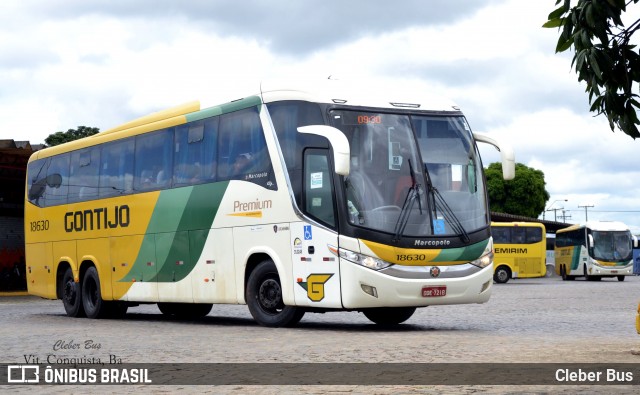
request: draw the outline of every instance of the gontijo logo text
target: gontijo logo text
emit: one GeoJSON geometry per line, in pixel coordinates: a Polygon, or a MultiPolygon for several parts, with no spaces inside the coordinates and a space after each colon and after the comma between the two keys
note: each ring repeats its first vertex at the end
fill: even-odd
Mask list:
{"type": "Polygon", "coordinates": [[[122,227],[128,227],[130,223],[130,209],[128,205],[123,205],[112,208],[104,207],[65,213],[64,218],[65,232],[77,232],[122,227]]]}

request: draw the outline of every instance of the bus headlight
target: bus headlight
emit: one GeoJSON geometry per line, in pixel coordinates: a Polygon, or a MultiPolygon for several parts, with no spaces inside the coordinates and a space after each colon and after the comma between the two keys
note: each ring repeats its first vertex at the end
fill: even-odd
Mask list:
{"type": "Polygon", "coordinates": [[[475,260],[470,262],[471,264],[481,268],[484,268],[492,264],[494,255],[493,252],[488,252],[490,253],[486,254],[479,258],[475,260]]]}
{"type": "Polygon", "coordinates": [[[485,249],[482,256],[474,261],[470,262],[471,264],[480,268],[484,268],[490,265],[492,265],[494,256],[493,249],[493,242],[491,238],[485,249]]]}
{"type": "Polygon", "coordinates": [[[335,247],[329,246],[330,251],[342,258],[362,266],[375,270],[380,270],[388,267],[392,265],[392,263],[373,257],[348,250],[341,248],[336,249],[335,247]]]}

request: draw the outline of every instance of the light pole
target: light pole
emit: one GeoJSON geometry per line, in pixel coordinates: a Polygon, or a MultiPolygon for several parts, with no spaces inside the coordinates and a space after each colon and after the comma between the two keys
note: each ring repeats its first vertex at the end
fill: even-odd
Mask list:
{"type": "Polygon", "coordinates": [[[554,211],[554,221],[558,222],[557,221],[557,210],[562,210],[565,208],[550,208],[557,202],[562,201],[566,202],[569,200],[567,199],[558,199],[556,200],[555,200],[547,207],[543,213],[543,220],[545,220],[545,215],[546,211],[554,211]]]}
{"type": "Polygon", "coordinates": [[[586,209],[585,210],[585,222],[589,221],[588,220],[588,211],[587,213],[588,208],[592,208],[595,206],[593,205],[580,205],[577,207],[582,208],[586,209]]]}

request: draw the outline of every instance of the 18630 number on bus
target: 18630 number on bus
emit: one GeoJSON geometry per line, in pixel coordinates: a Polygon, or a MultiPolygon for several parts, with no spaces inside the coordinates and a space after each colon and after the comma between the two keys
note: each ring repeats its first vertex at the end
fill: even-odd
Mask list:
{"type": "Polygon", "coordinates": [[[38,221],[31,221],[30,224],[30,229],[32,232],[45,231],[49,230],[49,220],[42,220],[38,221]]]}

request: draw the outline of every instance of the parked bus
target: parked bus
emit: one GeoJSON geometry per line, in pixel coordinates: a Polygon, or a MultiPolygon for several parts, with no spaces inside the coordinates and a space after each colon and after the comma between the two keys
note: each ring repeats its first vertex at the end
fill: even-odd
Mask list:
{"type": "Polygon", "coordinates": [[[498,283],[505,283],[512,278],[520,278],[543,277],[546,273],[546,231],[543,224],[531,222],[516,222],[506,223],[492,222],[491,229],[494,245],[494,280],[498,283]]]}
{"type": "Polygon", "coordinates": [[[572,280],[578,276],[582,276],[589,280],[599,281],[604,277],[616,277],[620,281],[624,281],[625,276],[633,274],[633,267],[632,254],[633,246],[637,246],[637,238],[631,235],[629,228],[621,222],[609,221],[590,221],[582,225],[575,225],[556,231],[555,255],[556,273],[561,276],[563,280],[572,280]]]}
{"type": "Polygon", "coordinates": [[[514,152],[485,136],[473,133],[456,105],[428,97],[413,98],[381,89],[376,94],[336,87],[337,81],[329,80],[318,88],[261,85],[260,94],[202,110],[197,102],[153,114],[84,139],[38,151],[29,159],[26,192],[25,226],[29,293],[51,299],[62,299],[67,316],[96,318],[124,314],[129,306],[155,302],[163,314],[184,317],[206,316],[214,303],[246,304],[255,320],[265,326],[294,326],[307,311],[358,310],[375,323],[394,324],[407,320],[419,306],[486,302],[490,298],[493,253],[485,181],[476,141],[486,142],[501,150],[504,178],[514,177],[514,152]]]}

